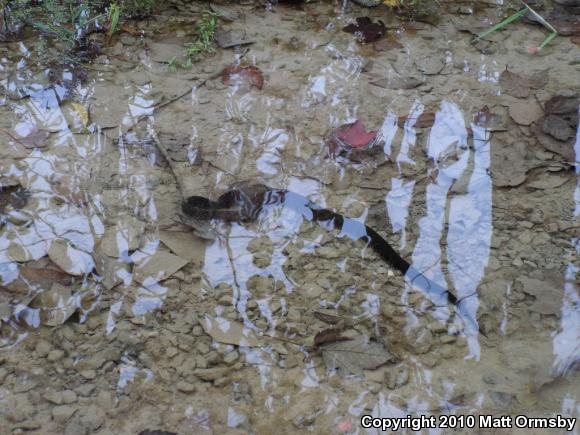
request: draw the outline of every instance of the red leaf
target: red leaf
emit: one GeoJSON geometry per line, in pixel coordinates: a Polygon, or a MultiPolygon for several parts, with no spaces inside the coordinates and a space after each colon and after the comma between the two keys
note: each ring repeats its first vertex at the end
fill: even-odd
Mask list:
{"type": "Polygon", "coordinates": [[[337,128],[334,133],[335,137],[344,143],[354,148],[360,148],[368,145],[377,138],[377,132],[367,132],[362,122],[358,120],[353,123],[337,128]]]}
{"type": "Polygon", "coordinates": [[[250,86],[254,86],[259,89],[262,89],[264,81],[262,71],[258,67],[254,66],[229,66],[223,70],[222,75],[222,83],[229,83],[233,81],[240,80],[247,82],[250,86]]]}

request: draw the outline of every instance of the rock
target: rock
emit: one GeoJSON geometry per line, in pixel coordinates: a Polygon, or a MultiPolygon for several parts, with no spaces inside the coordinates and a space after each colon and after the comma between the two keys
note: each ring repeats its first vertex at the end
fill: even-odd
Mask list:
{"type": "Polygon", "coordinates": [[[103,410],[108,411],[114,408],[114,399],[112,394],[108,391],[100,391],[95,399],[95,403],[103,409],[103,410]]]}
{"type": "Polygon", "coordinates": [[[541,190],[550,189],[556,188],[561,186],[571,179],[569,177],[554,175],[549,175],[549,173],[543,173],[541,177],[527,184],[527,186],[532,188],[541,190]]]}
{"type": "Polygon", "coordinates": [[[76,393],[74,391],[70,390],[63,390],[61,394],[62,400],[64,404],[69,404],[77,402],[78,398],[76,393]]]}
{"type": "Polygon", "coordinates": [[[414,353],[419,354],[425,354],[430,350],[433,343],[433,336],[431,332],[427,329],[421,329],[417,334],[414,340],[411,339],[410,347],[414,353]]]}
{"type": "Polygon", "coordinates": [[[75,391],[77,394],[83,397],[87,397],[91,395],[95,389],[97,387],[93,384],[88,383],[90,384],[84,384],[76,388],[75,391]]]}
{"type": "Polygon", "coordinates": [[[35,350],[38,356],[42,358],[48,355],[50,351],[52,346],[51,345],[48,341],[44,340],[40,340],[37,344],[35,350]]]}
{"type": "Polygon", "coordinates": [[[104,414],[102,410],[95,405],[92,405],[87,408],[83,410],[82,414],[79,419],[79,421],[84,427],[88,428],[91,432],[95,431],[103,425],[104,421],[104,414]]]}
{"type": "Polygon", "coordinates": [[[55,349],[55,350],[50,351],[47,356],[47,360],[51,362],[55,362],[58,361],[63,358],[65,354],[63,350],[59,349],[55,349]]]}
{"type": "Polygon", "coordinates": [[[6,378],[8,374],[8,370],[6,368],[2,367],[0,367],[0,385],[3,383],[6,378]]]}
{"type": "Polygon", "coordinates": [[[56,405],[62,405],[63,403],[63,398],[62,393],[51,390],[47,391],[49,392],[44,393],[42,397],[46,400],[56,405]]]}
{"type": "Polygon", "coordinates": [[[195,385],[185,381],[179,381],[176,386],[179,391],[186,393],[193,393],[196,389],[195,385]]]}
{"type": "Polygon", "coordinates": [[[84,378],[90,380],[92,380],[96,378],[97,376],[97,374],[95,370],[89,369],[91,370],[84,370],[80,372],[80,375],[84,378]]]}
{"type": "Polygon", "coordinates": [[[226,354],[223,359],[224,363],[225,363],[228,365],[234,364],[234,363],[238,361],[239,357],[239,353],[237,351],[233,351],[226,354]]]}
{"type": "Polygon", "coordinates": [[[67,405],[63,405],[61,406],[55,406],[52,410],[52,418],[59,423],[64,423],[69,420],[72,416],[78,409],[67,405]]]}
{"type": "Polygon", "coordinates": [[[219,367],[221,368],[215,367],[217,368],[197,369],[195,371],[195,376],[203,380],[208,382],[217,380],[224,377],[228,375],[234,367],[219,367]]]}

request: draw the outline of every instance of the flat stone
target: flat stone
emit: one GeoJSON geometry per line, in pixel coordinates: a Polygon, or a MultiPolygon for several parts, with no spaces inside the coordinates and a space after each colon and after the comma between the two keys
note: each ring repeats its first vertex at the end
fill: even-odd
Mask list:
{"type": "Polygon", "coordinates": [[[72,416],[78,409],[67,405],[63,405],[61,406],[55,406],[52,410],[52,418],[56,421],[60,423],[64,423],[69,420],[72,416]]]}

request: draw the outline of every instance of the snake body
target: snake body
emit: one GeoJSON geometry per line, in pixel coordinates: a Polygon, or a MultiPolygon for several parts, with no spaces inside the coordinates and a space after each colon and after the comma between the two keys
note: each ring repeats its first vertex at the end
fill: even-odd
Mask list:
{"type": "Polygon", "coordinates": [[[455,294],[429,279],[398,254],[383,237],[374,230],[361,222],[341,215],[331,210],[321,207],[298,194],[284,189],[273,189],[261,184],[242,184],[222,194],[217,201],[212,201],[207,198],[199,196],[191,196],[182,203],[182,210],[185,216],[194,227],[200,223],[206,224],[210,221],[215,219],[228,222],[245,222],[255,220],[264,208],[275,206],[286,206],[298,213],[304,218],[327,228],[336,229],[353,240],[365,239],[368,245],[386,262],[402,273],[406,280],[413,286],[436,298],[443,298],[457,309],[463,319],[467,321],[475,331],[479,331],[476,321],[465,309],[455,294]]]}

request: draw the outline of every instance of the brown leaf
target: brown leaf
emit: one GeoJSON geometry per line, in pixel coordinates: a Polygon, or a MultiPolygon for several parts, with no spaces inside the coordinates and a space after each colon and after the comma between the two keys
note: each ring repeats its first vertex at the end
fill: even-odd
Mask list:
{"type": "Polygon", "coordinates": [[[23,145],[28,148],[40,148],[46,146],[45,140],[50,136],[50,132],[40,129],[38,130],[34,130],[28,135],[24,137],[18,138],[18,141],[23,145]]]}
{"type": "Polygon", "coordinates": [[[577,96],[573,97],[569,97],[558,95],[553,97],[544,104],[544,109],[546,113],[560,115],[575,112],[579,110],[580,104],[580,97],[577,96]]]}
{"type": "Polygon", "coordinates": [[[78,308],[75,296],[71,292],[71,288],[54,283],[50,290],[40,293],[30,304],[31,308],[36,308],[40,309],[40,315],[41,323],[48,326],[58,326],[64,323],[78,308]]]}
{"type": "Polygon", "coordinates": [[[561,141],[565,141],[572,136],[574,132],[566,120],[556,115],[548,115],[537,121],[540,126],[543,132],[551,136],[556,139],[561,141]]]}
{"type": "Polygon", "coordinates": [[[32,261],[22,265],[20,269],[20,273],[21,277],[31,284],[33,284],[45,289],[49,289],[54,282],[64,286],[72,285],[73,278],[68,274],[57,268],[58,267],[47,258],[44,258],[36,261],[32,261]]]}
{"type": "Polygon", "coordinates": [[[541,108],[539,106],[533,99],[532,101],[526,100],[515,100],[509,103],[508,110],[510,116],[517,124],[529,126],[530,125],[539,118],[542,114],[541,108]]]}
{"type": "Polygon", "coordinates": [[[29,196],[27,191],[19,185],[15,186],[8,186],[4,187],[0,186],[0,213],[4,213],[5,209],[10,206],[14,209],[17,210],[22,208],[26,205],[28,197],[29,196]]]}
{"type": "Polygon", "coordinates": [[[369,17],[356,17],[356,23],[352,23],[344,27],[342,31],[353,34],[362,42],[365,43],[373,42],[383,36],[386,32],[386,27],[382,21],[378,21],[377,23],[373,23],[369,17]]]}
{"type": "Polygon", "coordinates": [[[222,75],[222,83],[229,83],[237,81],[242,81],[247,82],[251,86],[253,86],[259,89],[262,89],[264,82],[262,71],[258,67],[254,66],[229,66],[223,70],[222,75]]]}
{"type": "Polygon", "coordinates": [[[500,85],[503,92],[517,98],[527,98],[530,94],[531,89],[538,89],[544,86],[547,80],[547,74],[544,72],[539,72],[531,76],[526,76],[514,73],[506,69],[500,76],[500,85]]]}
{"type": "Polygon", "coordinates": [[[563,142],[559,141],[544,133],[541,127],[541,122],[536,122],[532,127],[532,131],[534,135],[543,147],[550,151],[560,155],[568,162],[574,162],[576,158],[573,145],[571,141],[567,142],[563,142]]]}
{"type": "MultiPolygon", "coordinates": [[[[433,126],[435,120],[436,114],[432,112],[423,112],[419,117],[415,118],[415,122],[413,126],[416,128],[429,128],[433,126]]],[[[398,118],[399,124],[404,124],[408,120],[414,118],[407,116],[402,116],[398,118]]]]}

